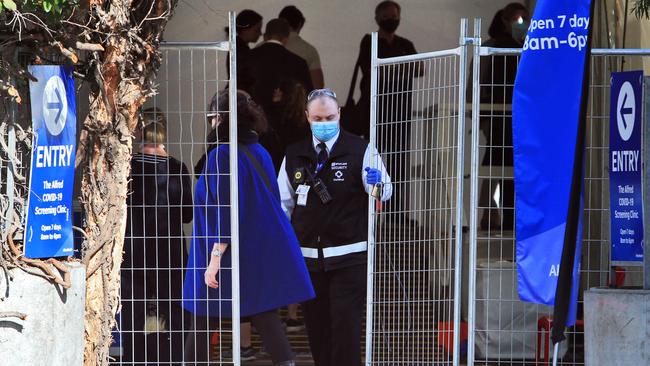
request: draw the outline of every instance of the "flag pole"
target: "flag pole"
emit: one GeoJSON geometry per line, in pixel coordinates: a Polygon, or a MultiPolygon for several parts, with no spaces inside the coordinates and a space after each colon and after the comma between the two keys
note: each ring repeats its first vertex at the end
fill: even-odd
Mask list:
{"type": "MultiPolygon", "coordinates": [[[[585,58],[584,72],[578,129],[576,140],[571,189],[560,268],[556,289],[553,319],[553,327],[551,333],[551,338],[557,351],[558,343],[566,339],[564,331],[567,323],[569,310],[572,301],[571,297],[575,256],[580,254],[576,252],[579,228],[582,212],[581,208],[582,202],[583,177],[584,167],[586,124],[589,91],[589,85],[593,27],[591,24],[588,33],[587,48],[585,58]]],[[[590,4],[590,19],[593,19],[595,2],[592,0],[590,4]]]]}

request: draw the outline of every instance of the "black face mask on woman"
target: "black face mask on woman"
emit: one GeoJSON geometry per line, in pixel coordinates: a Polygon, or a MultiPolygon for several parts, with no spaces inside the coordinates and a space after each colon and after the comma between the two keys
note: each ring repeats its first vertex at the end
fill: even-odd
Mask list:
{"type": "Polygon", "coordinates": [[[378,24],[381,29],[386,32],[391,33],[395,32],[399,25],[400,21],[399,19],[384,19],[380,21],[379,20],[378,24]]]}

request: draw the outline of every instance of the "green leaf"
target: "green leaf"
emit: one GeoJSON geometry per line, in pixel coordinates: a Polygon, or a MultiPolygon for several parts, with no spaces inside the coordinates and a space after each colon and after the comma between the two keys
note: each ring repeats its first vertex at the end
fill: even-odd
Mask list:
{"type": "Polygon", "coordinates": [[[644,17],[647,19],[650,18],[649,9],[650,11],[650,0],[637,0],[634,5],[632,9],[638,20],[644,17]]]}
{"type": "Polygon", "coordinates": [[[3,10],[3,2],[0,1],[0,12],[4,11],[3,10]]]}
{"type": "Polygon", "coordinates": [[[43,10],[48,13],[51,11],[52,7],[52,2],[47,0],[44,0],[42,6],[43,4],[43,10]]]}
{"type": "Polygon", "coordinates": [[[2,2],[5,8],[9,9],[8,10],[14,11],[18,8],[13,0],[3,0],[2,2]]]}

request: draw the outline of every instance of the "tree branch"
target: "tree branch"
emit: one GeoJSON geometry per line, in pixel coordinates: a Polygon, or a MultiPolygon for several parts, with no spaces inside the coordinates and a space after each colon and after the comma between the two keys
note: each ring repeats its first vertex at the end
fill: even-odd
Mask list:
{"type": "Polygon", "coordinates": [[[102,45],[94,43],[86,43],[78,42],[77,40],[75,48],[79,50],[92,51],[104,51],[104,47],[102,45]]]}
{"type": "Polygon", "coordinates": [[[25,319],[26,321],[27,316],[26,314],[19,312],[0,312],[0,318],[11,318],[9,317],[17,318],[24,321],[25,319]]]}
{"type": "Polygon", "coordinates": [[[641,19],[643,17],[647,18],[646,19],[650,18],[650,0],[636,0],[635,4],[632,9],[632,10],[637,18],[637,19],[641,19]]]}

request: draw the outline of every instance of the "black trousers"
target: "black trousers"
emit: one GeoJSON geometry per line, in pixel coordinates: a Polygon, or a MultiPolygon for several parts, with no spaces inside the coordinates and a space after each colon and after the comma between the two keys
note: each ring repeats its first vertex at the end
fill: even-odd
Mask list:
{"type": "Polygon", "coordinates": [[[325,272],[310,272],[311,280],[316,293],[316,298],[305,303],[303,307],[309,342],[315,366],[359,366],[361,362],[361,331],[363,311],[365,306],[367,265],[363,264],[325,272]]]}
{"type": "MultiPolygon", "coordinates": [[[[255,314],[250,317],[251,322],[261,337],[266,350],[270,355],[274,364],[295,359],[281,322],[280,318],[276,310],[255,314]]],[[[209,343],[210,329],[214,330],[219,329],[219,319],[197,316],[194,320],[193,331],[189,332],[185,345],[185,365],[209,365],[209,343]]]]}
{"type": "Polygon", "coordinates": [[[137,299],[122,299],[122,309],[120,313],[120,321],[118,325],[121,332],[121,344],[123,352],[122,361],[136,365],[143,365],[153,362],[159,365],[180,365],[183,357],[183,342],[186,330],[190,328],[190,315],[181,306],[180,301],[164,301],[137,299]],[[156,332],[145,334],[144,328],[146,315],[148,311],[164,319],[168,330],[164,332],[156,332]],[[152,310],[151,305],[156,305],[152,310]]]}

